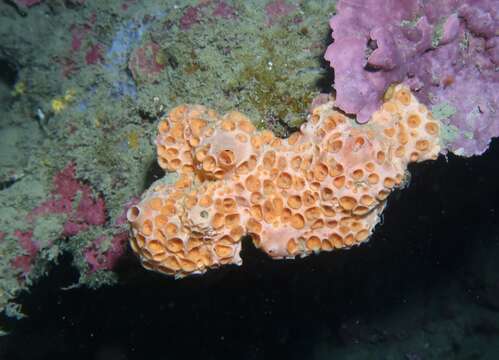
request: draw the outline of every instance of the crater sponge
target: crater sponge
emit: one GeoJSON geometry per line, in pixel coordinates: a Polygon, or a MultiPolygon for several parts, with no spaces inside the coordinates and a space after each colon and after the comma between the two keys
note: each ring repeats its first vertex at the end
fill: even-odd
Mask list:
{"type": "Polygon", "coordinates": [[[369,239],[391,192],[405,183],[408,163],[437,158],[440,150],[440,126],[425,106],[421,105],[406,86],[398,85],[390,93],[387,100],[364,126],[335,109],[334,100],[313,109],[306,123],[287,139],[276,138],[270,131],[256,131],[250,120],[238,112],[230,112],[222,116],[213,110],[197,105],[182,105],[174,109],[159,123],[156,144],[159,165],[168,172],[177,172],[175,181],[162,179],[153,184],[138,204],[129,209],[127,217],[132,229],[131,246],[140,258],[145,268],[178,277],[200,273],[225,264],[240,264],[241,237],[249,234],[255,246],[274,258],[291,258],[356,246],[369,239]]]}

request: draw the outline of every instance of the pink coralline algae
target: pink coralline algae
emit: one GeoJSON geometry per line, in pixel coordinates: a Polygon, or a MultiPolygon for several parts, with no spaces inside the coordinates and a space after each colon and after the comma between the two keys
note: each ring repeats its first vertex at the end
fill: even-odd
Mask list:
{"type": "Polygon", "coordinates": [[[402,82],[410,86],[419,100],[431,107],[435,115],[447,125],[453,134],[446,142],[443,150],[466,156],[481,154],[486,150],[491,138],[499,135],[499,123],[497,114],[499,110],[499,74],[497,70],[499,63],[499,3],[495,0],[439,0],[428,2],[420,0],[368,0],[357,2],[340,0],[337,5],[338,13],[329,20],[334,41],[328,48],[325,56],[335,71],[336,105],[346,112],[357,115],[359,122],[366,122],[381,103],[385,92],[391,84],[402,82]]]}
{"type": "Polygon", "coordinates": [[[216,4],[216,5],[212,13],[212,15],[218,17],[226,19],[235,19],[237,16],[235,8],[229,5],[225,2],[221,1],[216,4]]]}
{"type": "Polygon", "coordinates": [[[73,51],[79,51],[82,45],[82,42],[86,35],[91,29],[90,25],[85,24],[80,26],[76,25],[71,26],[71,50],[73,51]]]}
{"type": "Polygon", "coordinates": [[[183,30],[187,30],[191,28],[192,26],[200,21],[200,11],[199,6],[191,6],[186,9],[186,10],[180,20],[179,24],[181,29],[183,30]]]}
{"type": "Polygon", "coordinates": [[[71,236],[75,235],[91,226],[103,225],[106,220],[106,209],[104,199],[100,195],[94,196],[90,186],[79,181],[76,177],[76,165],[71,162],[68,166],[55,175],[53,182],[54,186],[52,197],[42,203],[31,212],[28,220],[34,220],[36,217],[51,214],[63,214],[67,215],[67,219],[64,225],[62,235],[67,236],[71,236]]]}
{"type": "Polygon", "coordinates": [[[135,1],[137,0],[125,0],[121,5],[121,10],[126,11],[128,10],[129,6],[137,2],[135,1]]]}
{"type": "Polygon", "coordinates": [[[35,5],[41,4],[42,0],[16,0],[14,1],[17,5],[22,6],[29,8],[35,5]]]}
{"type": "Polygon", "coordinates": [[[270,2],[265,6],[265,10],[267,18],[267,22],[270,26],[281,18],[286,16],[290,14],[296,10],[296,5],[289,4],[284,0],[275,0],[270,2]]]}
{"type": "Polygon", "coordinates": [[[236,9],[224,1],[213,1],[207,0],[205,1],[200,1],[200,3],[194,6],[187,7],[179,21],[179,27],[183,30],[189,30],[194,25],[200,23],[203,18],[209,21],[215,18],[228,19],[236,19],[237,17],[236,9]]]}
{"type": "Polygon", "coordinates": [[[97,43],[90,46],[85,55],[85,61],[87,65],[94,65],[103,62],[102,45],[97,43]]]}
{"type": "Polygon", "coordinates": [[[103,235],[94,240],[91,245],[84,250],[84,257],[89,266],[89,272],[94,272],[100,270],[111,270],[122,256],[126,250],[126,246],[129,236],[127,231],[124,231],[112,236],[109,248],[105,252],[99,249],[102,243],[107,239],[105,235],[103,235]]]}
{"type": "Polygon", "coordinates": [[[26,276],[30,273],[32,266],[39,251],[40,247],[38,243],[33,240],[33,231],[25,231],[15,230],[14,235],[18,240],[24,254],[16,256],[11,262],[13,268],[21,271],[24,276],[26,276]]]}
{"type": "Polygon", "coordinates": [[[139,83],[156,81],[158,76],[165,67],[165,56],[162,55],[162,51],[159,45],[151,41],[135,49],[131,55],[128,63],[128,67],[134,80],[139,83]]]}
{"type": "Polygon", "coordinates": [[[74,24],[70,26],[71,42],[68,55],[59,60],[62,65],[62,75],[67,78],[77,71],[82,62],[87,65],[94,65],[103,62],[103,45],[92,40],[95,35],[92,31],[97,20],[97,15],[94,11],[83,24],[74,24]]]}
{"type": "Polygon", "coordinates": [[[84,249],[84,258],[89,267],[89,272],[92,273],[99,270],[112,270],[121,256],[122,257],[126,250],[129,237],[129,231],[123,231],[123,226],[127,224],[127,213],[129,209],[140,201],[140,197],[132,197],[129,201],[124,204],[122,213],[116,218],[112,226],[114,230],[114,235],[110,236],[104,235],[97,237],[89,246],[84,249]],[[110,244],[106,250],[102,250],[102,243],[106,241],[110,241],[110,244]]]}

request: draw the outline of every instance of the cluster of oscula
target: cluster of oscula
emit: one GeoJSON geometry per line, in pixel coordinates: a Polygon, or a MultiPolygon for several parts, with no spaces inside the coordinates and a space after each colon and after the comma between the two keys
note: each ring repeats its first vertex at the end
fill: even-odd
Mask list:
{"type": "Polygon", "coordinates": [[[241,239],[246,235],[250,236],[255,246],[274,258],[292,258],[335,249],[349,248],[367,241],[379,219],[391,191],[405,183],[408,162],[436,159],[439,152],[439,125],[425,106],[420,104],[407,88],[400,85],[391,90],[387,100],[366,125],[360,125],[334,108],[334,101],[316,107],[298,132],[285,139],[276,138],[270,131],[256,131],[249,119],[239,112],[231,112],[221,116],[215,111],[199,105],[183,105],[175,108],[159,123],[156,144],[159,165],[168,172],[176,172],[173,180],[165,178],[154,183],[137,205],[130,208],[127,215],[132,228],[131,247],[139,256],[145,268],[178,277],[204,272],[208,269],[227,264],[240,264],[241,239]]]}

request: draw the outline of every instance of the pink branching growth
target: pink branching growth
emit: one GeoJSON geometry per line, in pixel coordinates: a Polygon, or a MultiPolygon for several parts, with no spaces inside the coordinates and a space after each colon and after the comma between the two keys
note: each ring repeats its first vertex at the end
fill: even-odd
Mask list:
{"type": "Polygon", "coordinates": [[[100,270],[110,270],[115,266],[119,258],[124,254],[128,237],[128,232],[124,231],[113,236],[111,240],[111,245],[106,251],[102,252],[99,248],[101,246],[102,242],[106,240],[106,236],[101,236],[94,240],[90,246],[85,249],[84,253],[84,257],[89,266],[89,272],[94,272],[100,270]]]}
{"type": "Polygon", "coordinates": [[[33,221],[36,217],[51,214],[63,214],[67,215],[67,219],[64,225],[63,232],[63,236],[71,236],[75,235],[91,226],[103,225],[106,220],[106,211],[105,202],[101,195],[95,197],[90,186],[79,181],[76,177],[76,164],[70,163],[62,170],[54,176],[53,184],[54,188],[51,198],[43,202],[29,214],[28,219],[33,221]]]}
{"type": "Polygon", "coordinates": [[[20,245],[23,250],[24,254],[16,256],[11,262],[12,267],[17,270],[21,271],[23,276],[27,276],[30,272],[33,264],[38,253],[40,249],[39,244],[33,240],[33,231],[23,231],[17,230],[14,232],[14,236],[17,237],[20,245]]]}

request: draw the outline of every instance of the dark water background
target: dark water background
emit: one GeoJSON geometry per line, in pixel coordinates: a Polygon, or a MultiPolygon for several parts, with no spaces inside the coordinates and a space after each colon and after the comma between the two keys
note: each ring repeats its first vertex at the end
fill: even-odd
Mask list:
{"type": "Polygon", "coordinates": [[[30,316],[23,320],[9,322],[11,334],[0,339],[0,356],[1,360],[53,359],[342,359],[334,352],[341,350],[352,354],[363,349],[379,349],[369,355],[358,355],[358,359],[384,359],[383,353],[402,343],[406,345],[392,358],[414,360],[433,358],[464,359],[499,359],[498,350],[499,325],[496,321],[499,309],[499,266],[492,267],[496,272],[487,274],[487,285],[477,269],[484,263],[499,263],[499,141],[495,140],[484,156],[465,159],[452,156],[423,164],[411,165],[412,180],[409,187],[390,196],[383,221],[368,244],[352,250],[318,255],[294,261],[272,261],[247,243],[243,252],[244,266],[211,271],[204,276],[177,281],[143,270],[132,255],[119,266],[121,285],[109,288],[60,290],[77,281],[77,273],[70,268],[70,259],[66,259],[28,293],[20,297],[24,312],[30,316]],[[439,340],[446,331],[445,321],[460,323],[462,317],[466,319],[464,339],[457,336],[444,358],[416,343],[411,344],[411,334],[424,333],[436,353],[439,340]],[[480,318],[473,321],[475,309],[480,318]]]}

